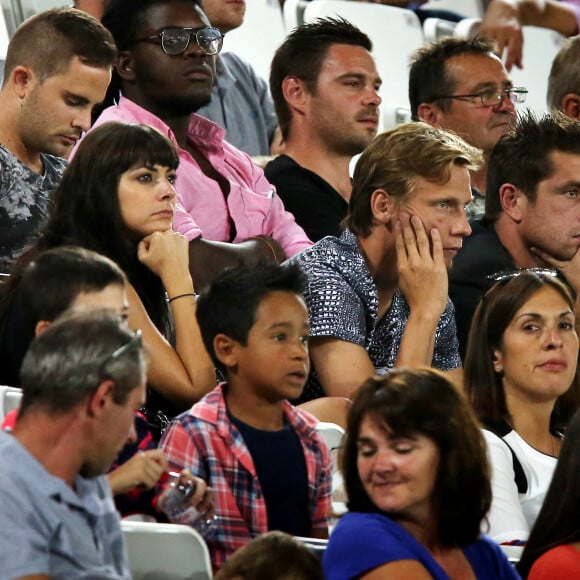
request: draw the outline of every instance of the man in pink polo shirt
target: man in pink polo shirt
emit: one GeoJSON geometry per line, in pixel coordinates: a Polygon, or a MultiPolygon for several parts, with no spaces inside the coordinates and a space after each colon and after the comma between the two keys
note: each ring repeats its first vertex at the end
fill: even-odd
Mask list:
{"type": "Polygon", "coordinates": [[[202,286],[224,267],[244,259],[250,261],[258,257],[268,257],[280,260],[310,246],[311,242],[290,213],[286,211],[274,188],[248,156],[225,141],[223,130],[213,123],[193,113],[209,101],[213,82],[215,56],[222,47],[222,35],[211,26],[195,0],[112,0],[103,17],[103,23],[111,32],[120,51],[112,90],[121,91],[115,95],[117,103],[103,111],[96,124],[111,121],[149,124],[169,137],[178,147],[180,159],[176,185],[180,207],[177,208],[174,228],[190,240],[190,263],[197,287],[202,286]]]}

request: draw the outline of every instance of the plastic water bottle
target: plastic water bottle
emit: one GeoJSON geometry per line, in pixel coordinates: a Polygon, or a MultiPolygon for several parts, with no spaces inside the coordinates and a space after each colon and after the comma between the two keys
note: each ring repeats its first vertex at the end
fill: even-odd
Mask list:
{"type": "Polygon", "coordinates": [[[191,526],[202,535],[206,539],[212,535],[214,530],[215,516],[209,519],[205,519],[201,513],[190,503],[190,499],[195,492],[196,486],[195,482],[191,480],[181,481],[181,474],[174,472],[169,472],[167,479],[168,483],[166,488],[161,495],[157,503],[158,507],[165,513],[171,522],[179,524],[191,526]]]}

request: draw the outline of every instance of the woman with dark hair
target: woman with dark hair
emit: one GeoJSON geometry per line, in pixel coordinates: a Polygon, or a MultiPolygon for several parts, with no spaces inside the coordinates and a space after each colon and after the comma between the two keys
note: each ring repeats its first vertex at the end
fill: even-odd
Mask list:
{"type": "Polygon", "coordinates": [[[531,580],[567,580],[578,576],[580,568],[580,411],[577,411],[568,427],[555,472],[540,512],[537,518],[517,567],[522,577],[531,580]]]}
{"type": "Polygon", "coordinates": [[[575,329],[574,300],[569,290],[557,277],[555,272],[522,270],[500,275],[498,281],[483,297],[474,316],[468,343],[465,365],[465,384],[468,395],[483,426],[491,464],[493,500],[489,517],[489,535],[499,543],[525,541],[540,509],[552,477],[561,448],[563,434],[570,418],[578,407],[580,399],[576,373],[579,342],[575,329]]]}
{"type": "Polygon", "coordinates": [[[443,375],[433,370],[402,370],[366,380],[358,393],[349,412],[346,434],[341,451],[342,469],[350,512],[342,517],[330,537],[323,564],[327,580],[435,579],[464,578],[514,579],[518,577],[498,546],[480,534],[480,526],[492,500],[484,441],[473,413],[464,399],[443,375]]]}
{"type": "Polygon", "coordinates": [[[15,265],[10,281],[2,287],[0,299],[0,322],[8,314],[23,270],[43,250],[64,245],[80,246],[103,254],[118,264],[128,278],[129,327],[141,330],[150,362],[148,368],[148,384],[151,388],[148,407],[172,415],[186,409],[215,386],[215,377],[212,363],[204,348],[196,318],[196,300],[190,272],[187,239],[171,230],[176,198],[173,185],[178,161],[177,153],[171,142],[159,132],[147,126],[107,123],[89,133],[83,140],[68,167],[56,192],[48,223],[36,242],[15,265]]]}

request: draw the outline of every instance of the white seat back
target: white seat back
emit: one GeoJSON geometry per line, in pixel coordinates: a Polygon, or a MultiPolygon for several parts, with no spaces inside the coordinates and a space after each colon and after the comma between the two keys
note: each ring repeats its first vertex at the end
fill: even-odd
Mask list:
{"type": "Polygon", "coordinates": [[[18,388],[9,386],[0,386],[0,424],[4,419],[7,413],[19,408],[22,396],[22,390],[18,388]]]}
{"type": "Polygon", "coordinates": [[[11,37],[22,22],[36,13],[55,8],[59,8],[63,6],[72,6],[73,0],[1,0],[1,4],[7,27],[8,35],[11,37]]]}
{"type": "Polygon", "coordinates": [[[345,432],[343,428],[333,423],[327,422],[319,422],[316,428],[324,440],[330,452],[332,463],[332,510],[333,514],[341,514],[346,512],[346,507],[345,503],[346,499],[344,488],[343,479],[337,465],[338,451],[340,449],[345,432]]]}
{"type": "Polygon", "coordinates": [[[286,37],[286,30],[278,0],[247,0],[244,22],[240,27],[226,34],[224,40],[223,51],[234,53],[251,64],[258,74],[268,82],[271,62],[276,50],[286,37]]]}
{"type": "Polygon", "coordinates": [[[522,551],[523,553],[524,546],[499,545],[501,549],[511,563],[514,564],[518,563],[521,557],[522,551]]]}
{"type": "Polygon", "coordinates": [[[431,0],[421,6],[422,9],[443,10],[447,10],[455,12],[466,17],[477,18],[483,17],[485,9],[483,0],[431,0]]]}
{"type": "MultiPolygon", "coordinates": [[[[383,102],[383,106],[409,108],[408,91],[409,57],[411,53],[423,45],[423,32],[418,18],[412,11],[400,8],[365,2],[355,2],[348,0],[314,0],[304,9],[304,22],[310,22],[320,17],[342,17],[358,27],[369,36],[373,44],[373,56],[383,83],[380,92],[383,102]]],[[[389,127],[382,124],[391,117],[382,116],[379,131],[389,127]]]]}
{"type": "Polygon", "coordinates": [[[213,577],[208,548],[200,534],[190,527],[174,524],[145,523],[141,522],[122,520],[121,525],[127,549],[133,580],[211,580],[213,577]]]}
{"type": "Polygon", "coordinates": [[[304,22],[304,11],[309,2],[306,0],[285,0],[283,7],[283,17],[286,30],[288,34],[295,28],[303,24],[304,22]]]}
{"type": "Polygon", "coordinates": [[[537,114],[548,112],[546,100],[547,87],[549,74],[553,60],[565,41],[564,37],[555,31],[531,26],[523,26],[524,39],[523,52],[523,70],[514,66],[509,74],[515,86],[524,86],[529,90],[526,102],[518,108],[529,108],[537,114]]]}
{"type": "Polygon", "coordinates": [[[321,435],[325,441],[329,450],[337,449],[340,448],[345,431],[341,426],[328,422],[319,422],[316,427],[316,429],[321,435]]]}

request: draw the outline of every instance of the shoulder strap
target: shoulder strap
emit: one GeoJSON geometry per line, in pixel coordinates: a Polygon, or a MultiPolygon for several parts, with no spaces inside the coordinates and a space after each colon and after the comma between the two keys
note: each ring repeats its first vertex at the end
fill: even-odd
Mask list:
{"type": "Polygon", "coordinates": [[[527,479],[520,462],[511,446],[507,443],[503,437],[509,433],[512,429],[505,421],[497,421],[499,422],[487,423],[485,424],[485,428],[497,435],[508,448],[512,456],[513,465],[516,485],[519,493],[522,494],[526,493],[528,489],[527,479]]]}

